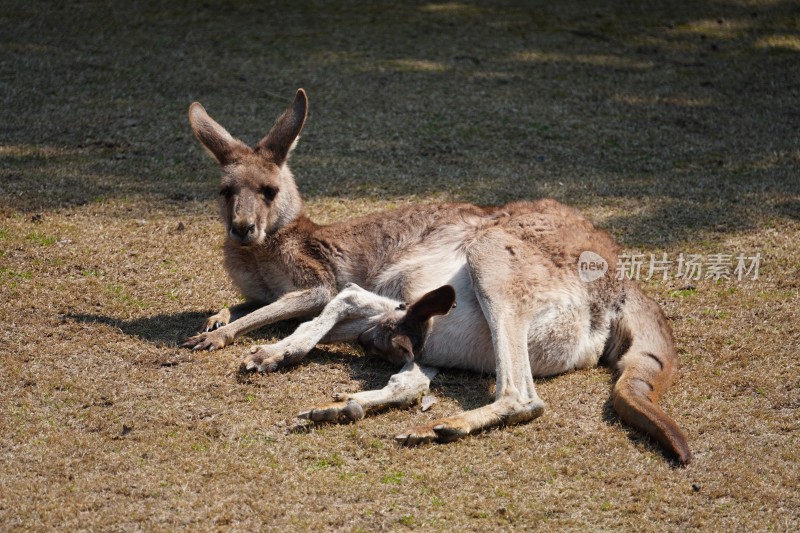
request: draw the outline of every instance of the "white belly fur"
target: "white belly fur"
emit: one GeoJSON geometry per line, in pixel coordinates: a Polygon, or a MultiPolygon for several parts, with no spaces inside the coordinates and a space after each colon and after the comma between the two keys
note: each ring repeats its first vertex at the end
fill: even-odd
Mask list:
{"type": "MultiPolygon", "coordinates": [[[[553,301],[535,313],[528,330],[528,350],[533,376],[540,377],[558,374],[574,369],[595,366],[602,352],[608,333],[606,328],[596,332],[590,332],[590,319],[587,306],[576,307],[565,302],[553,301]]],[[[434,318],[433,326],[420,359],[420,363],[437,367],[465,369],[485,374],[493,374],[495,370],[495,360],[490,331],[471,286],[456,287],[458,306],[447,316],[434,318]]]]}
{"type": "MultiPolygon", "coordinates": [[[[455,288],[457,307],[446,316],[434,317],[431,331],[422,354],[418,354],[420,363],[443,368],[458,368],[488,374],[495,373],[495,360],[490,331],[476,297],[463,248],[463,235],[456,234],[429,244],[417,253],[408,256],[383,273],[376,286],[376,292],[383,294],[381,287],[397,286],[396,279],[403,279],[404,294],[394,296],[410,301],[447,283],[455,288]]],[[[577,280],[575,285],[561,285],[538,294],[527,318],[529,355],[533,375],[541,377],[596,365],[608,337],[610,316],[606,316],[601,327],[592,332],[587,293],[577,280]]]]}
{"type": "MultiPolygon", "coordinates": [[[[603,321],[605,326],[595,331],[591,331],[591,319],[588,305],[576,296],[559,292],[545,294],[543,299],[537,299],[536,309],[532,309],[528,326],[528,350],[533,376],[542,377],[563,373],[574,369],[591,367],[597,364],[608,336],[609,327],[605,327],[609,319],[603,321]]],[[[495,359],[491,333],[473,289],[468,271],[464,268],[447,280],[433,284],[422,293],[447,283],[455,286],[457,297],[457,307],[446,316],[433,318],[431,333],[420,356],[420,362],[431,366],[457,368],[488,374],[495,373],[495,359]]]]}

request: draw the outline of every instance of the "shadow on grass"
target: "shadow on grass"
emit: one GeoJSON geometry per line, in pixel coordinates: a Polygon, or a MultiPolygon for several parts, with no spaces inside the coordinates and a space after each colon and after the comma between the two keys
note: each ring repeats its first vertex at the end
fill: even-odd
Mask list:
{"type": "MultiPolygon", "coordinates": [[[[203,312],[184,312],[169,314],[162,314],[130,320],[123,320],[99,314],[69,313],[64,318],[82,323],[101,324],[119,330],[126,335],[137,338],[165,349],[186,351],[178,347],[187,337],[195,334],[197,329],[213,311],[203,312]]],[[[355,355],[351,352],[340,351],[333,346],[322,345],[311,351],[307,357],[295,365],[281,368],[276,372],[289,373],[301,366],[340,363],[347,365],[352,380],[360,384],[357,390],[373,390],[383,388],[400,368],[378,358],[355,355]]],[[[474,409],[492,401],[486,376],[456,370],[447,370],[439,373],[431,383],[431,393],[441,397],[447,397],[457,402],[463,410],[474,409]]],[[[280,338],[290,335],[301,321],[287,321],[255,330],[252,335],[260,337],[280,338]]],[[[239,368],[235,378],[242,383],[257,383],[256,373],[239,368]]]]}
{"type": "MultiPolygon", "coordinates": [[[[103,315],[93,314],[69,313],[64,317],[77,322],[95,324],[103,324],[120,330],[126,335],[132,336],[161,347],[170,348],[177,348],[188,337],[196,334],[198,329],[213,312],[182,312],[170,314],[162,314],[130,320],[123,320],[103,315]]],[[[284,336],[290,334],[297,326],[299,322],[287,322],[258,329],[252,333],[264,336],[284,336]]]]}
{"type": "MultiPolygon", "coordinates": [[[[381,389],[386,386],[393,375],[399,372],[400,368],[380,358],[340,351],[331,346],[321,345],[312,350],[307,357],[295,365],[278,369],[279,373],[290,373],[296,368],[310,365],[343,364],[347,366],[351,381],[358,382],[358,386],[347,392],[357,392],[381,389]]],[[[456,402],[462,410],[470,410],[490,403],[495,399],[489,390],[494,382],[494,376],[483,376],[472,372],[453,369],[446,369],[439,372],[431,382],[429,394],[442,398],[447,398],[456,402]]],[[[253,371],[244,369],[242,364],[237,373],[237,379],[244,383],[255,383],[257,374],[253,371]]],[[[331,393],[334,391],[320,391],[324,393],[331,393]]]]}
{"type": "MultiPolygon", "coordinates": [[[[67,319],[86,324],[101,324],[120,330],[125,334],[167,349],[179,350],[179,345],[186,337],[195,334],[195,329],[211,312],[186,312],[158,315],[126,321],[102,315],[73,313],[65,315],[67,319]]],[[[356,355],[325,345],[312,350],[309,355],[296,365],[281,368],[276,372],[289,373],[300,367],[338,363],[347,364],[351,380],[361,384],[354,392],[380,389],[387,385],[392,375],[398,372],[400,368],[378,358],[356,355]]],[[[446,398],[457,403],[462,412],[478,408],[494,401],[492,387],[495,377],[454,369],[441,370],[431,383],[430,394],[442,399],[446,398]]],[[[675,467],[679,466],[674,457],[666,453],[660,445],[639,431],[621,423],[620,419],[614,410],[610,394],[615,380],[613,374],[609,370],[609,396],[603,407],[603,419],[607,424],[623,427],[632,443],[640,443],[656,453],[663,455],[675,467]]],[[[256,330],[258,336],[281,337],[289,335],[297,328],[299,321],[289,321],[256,330]]],[[[236,373],[237,382],[245,384],[258,384],[257,374],[240,366],[236,373]]],[[[301,432],[310,431],[315,425],[300,424],[292,431],[301,432]]],[[[559,379],[560,375],[535,379],[537,383],[559,379]]],[[[159,364],[166,366],[174,363],[158,360],[159,364]]],[[[324,396],[334,391],[316,391],[324,396]]],[[[379,412],[369,416],[381,416],[379,412]]],[[[409,425],[413,421],[409,415],[409,425]]],[[[419,409],[416,405],[410,409],[419,409]]]]}
{"type": "Polygon", "coordinates": [[[800,220],[800,200],[787,200],[776,205],[777,212],[792,219],[796,220],[800,220]]]}
{"type": "Polygon", "coordinates": [[[494,376],[483,375],[467,371],[452,369],[444,369],[436,376],[431,384],[431,394],[439,397],[451,399],[457,403],[464,412],[481,407],[494,401],[493,386],[495,382],[494,376]]]}
{"type": "Polygon", "coordinates": [[[199,99],[232,134],[250,142],[263,135],[300,85],[310,90],[312,115],[293,163],[301,189],[307,198],[379,198],[441,194],[456,200],[490,203],[545,196],[583,205],[626,199],[661,204],[643,213],[625,214],[607,223],[626,245],[652,245],[694,239],[700,230],[732,232],[755,227],[772,217],[798,218],[797,202],[798,186],[794,170],[797,109],[794,35],[776,40],[793,22],[792,2],[778,1],[756,7],[705,1],[677,4],[650,1],[637,11],[602,3],[591,10],[577,0],[533,8],[527,2],[370,5],[333,3],[321,5],[281,2],[279,10],[248,2],[238,5],[174,5],[169,11],[114,1],[109,5],[88,1],[67,9],[31,10],[25,2],[8,9],[6,69],[16,73],[13,89],[2,96],[7,118],[0,126],[0,208],[15,211],[58,209],[116,198],[144,198],[169,205],[214,199],[218,171],[193,139],[185,117],[188,103],[199,99]],[[147,43],[148,61],[134,53],[147,43]],[[641,228],[653,228],[654,237],[643,236],[641,228]]]}

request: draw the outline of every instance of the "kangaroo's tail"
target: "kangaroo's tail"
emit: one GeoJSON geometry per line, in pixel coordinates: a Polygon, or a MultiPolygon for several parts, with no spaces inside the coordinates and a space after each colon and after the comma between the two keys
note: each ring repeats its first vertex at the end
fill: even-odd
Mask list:
{"type": "Polygon", "coordinates": [[[619,376],[612,392],[613,405],[620,418],[628,424],[641,430],[655,439],[684,466],[691,461],[691,451],[685,434],[676,423],[661,408],[657,403],[662,394],[672,382],[678,370],[678,360],[671,329],[660,307],[646,296],[634,284],[627,284],[619,318],[612,324],[612,332],[603,355],[604,361],[617,370],[619,376]]]}

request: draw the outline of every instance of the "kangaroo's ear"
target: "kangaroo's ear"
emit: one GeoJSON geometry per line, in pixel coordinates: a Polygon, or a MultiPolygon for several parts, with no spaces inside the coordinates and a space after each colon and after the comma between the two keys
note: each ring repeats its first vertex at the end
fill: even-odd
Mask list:
{"type": "Polygon", "coordinates": [[[216,158],[220,165],[225,165],[233,161],[237,149],[247,148],[244,144],[230,135],[224,128],[210,117],[200,103],[194,101],[189,108],[188,116],[193,132],[198,139],[211,154],[216,158]]]}
{"type": "Polygon", "coordinates": [[[257,145],[257,150],[265,153],[276,165],[282,165],[287,159],[290,152],[294,147],[300,133],[306,120],[308,108],[308,99],[306,93],[303,89],[298,89],[292,104],[278,119],[270,131],[257,145]]]}
{"type": "Polygon", "coordinates": [[[399,349],[403,352],[406,363],[414,360],[414,356],[412,343],[410,338],[406,335],[395,335],[391,340],[393,346],[399,349]]]}
{"type": "Polygon", "coordinates": [[[424,322],[437,315],[446,315],[455,305],[456,294],[454,289],[451,285],[446,285],[427,293],[409,306],[406,316],[406,320],[424,322]]]}

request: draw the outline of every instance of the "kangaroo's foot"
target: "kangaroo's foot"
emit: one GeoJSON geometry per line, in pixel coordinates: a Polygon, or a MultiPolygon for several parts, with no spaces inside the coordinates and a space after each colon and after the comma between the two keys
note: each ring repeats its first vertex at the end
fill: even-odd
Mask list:
{"type": "Polygon", "coordinates": [[[363,419],[365,415],[364,407],[356,400],[345,395],[333,395],[338,401],[322,404],[307,411],[302,412],[297,416],[302,419],[307,419],[316,422],[334,422],[341,423],[354,422],[363,419]]]}
{"type": "Polygon", "coordinates": [[[400,444],[408,446],[412,446],[431,443],[432,442],[447,442],[469,434],[469,428],[463,426],[459,427],[457,421],[448,419],[439,419],[433,423],[417,426],[402,432],[395,436],[395,440],[400,444]]]}
{"type": "Polygon", "coordinates": [[[254,370],[258,372],[274,372],[282,365],[284,358],[284,354],[282,350],[278,350],[275,345],[259,345],[251,348],[249,353],[245,355],[242,365],[247,370],[254,370]]]}
{"type": "Polygon", "coordinates": [[[282,341],[278,343],[253,346],[248,353],[244,356],[243,367],[247,370],[254,370],[260,372],[273,372],[282,367],[291,365],[296,363],[303,359],[309,351],[303,347],[282,341]]]}
{"type": "Polygon", "coordinates": [[[523,403],[501,399],[489,405],[453,416],[437,420],[431,423],[415,427],[400,433],[395,438],[398,443],[405,445],[415,445],[433,442],[450,442],[471,434],[500,425],[511,425],[526,422],[539,417],[544,412],[545,404],[539,398],[523,403]]]}

